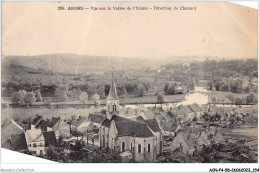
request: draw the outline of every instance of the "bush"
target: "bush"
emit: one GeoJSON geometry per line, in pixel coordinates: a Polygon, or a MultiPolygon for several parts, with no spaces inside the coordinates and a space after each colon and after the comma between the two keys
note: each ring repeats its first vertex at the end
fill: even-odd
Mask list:
{"type": "Polygon", "coordinates": [[[157,97],[157,101],[161,104],[165,102],[166,100],[164,95],[162,94],[158,94],[157,97]]]}
{"type": "Polygon", "coordinates": [[[36,102],[35,94],[33,92],[29,92],[25,95],[24,100],[24,102],[28,105],[30,105],[34,102],[36,102]]]}

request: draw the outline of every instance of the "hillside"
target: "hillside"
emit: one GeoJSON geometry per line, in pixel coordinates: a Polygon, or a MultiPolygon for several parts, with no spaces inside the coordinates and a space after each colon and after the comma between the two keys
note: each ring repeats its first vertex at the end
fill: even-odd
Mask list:
{"type": "Polygon", "coordinates": [[[141,59],[143,60],[131,58],[107,57],[99,57],[83,55],[82,56],[74,54],[52,54],[50,55],[26,56],[7,56],[3,58],[3,63],[5,66],[10,64],[23,66],[31,68],[55,72],[63,73],[76,74],[80,73],[81,74],[96,72],[102,72],[111,71],[112,66],[115,66],[116,70],[136,69],[140,69],[144,67],[158,66],[158,62],[152,62],[147,59],[141,59]]]}

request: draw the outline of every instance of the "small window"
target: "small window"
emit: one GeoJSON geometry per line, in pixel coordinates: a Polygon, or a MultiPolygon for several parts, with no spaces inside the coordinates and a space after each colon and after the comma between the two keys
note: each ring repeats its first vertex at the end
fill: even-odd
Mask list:
{"type": "Polygon", "coordinates": [[[122,142],[122,152],[126,151],[125,150],[125,142],[122,142]]]}
{"type": "Polygon", "coordinates": [[[132,141],[131,144],[130,150],[133,151],[132,146],[132,141]]]}
{"type": "Polygon", "coordinates": [[[141,144],[138,144],[138,153],[141,153],[141,144]]]}
{"type": "Polygon", "coordinates": [[[35,144],[34,142],[33,147],[36,147],[36,143],[35,144]]]}
{"type": "Polygon", "coordinates": [[[148,145],[148,152],[150,152],[150,142],[148,145]]]}
{"type": "Polygon", "coordinates": [[[116,104],[114,102],[113,107],[113,112],[117,111],[116,110],[116,104]]]}

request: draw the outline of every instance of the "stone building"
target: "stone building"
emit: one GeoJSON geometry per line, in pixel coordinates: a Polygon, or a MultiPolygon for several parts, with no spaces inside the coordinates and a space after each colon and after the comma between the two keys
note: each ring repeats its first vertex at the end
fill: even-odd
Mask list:
{"type": "Polygon", "coordinates": [[[144,122],[140,122],[131,120],[122,116],[123,115],[119,116],[119,100],[116,89],[116,85],[114,81],[114,76],[112,73],[112,82],[107,100],[106,107],[106,118],[102,123],[99,131],[100,141],[100,146],[103,148],[107,148],[111,149],[115,152],[121,154],[128,151],[128,157],[130,153],[132,154],[131,158],[136,161],[140,162],[145,161],[151,161],[156,159],[156,155],[161,149],[160,144],[161,137],[157,134],[159,129],[156,129],[157,127],[152,126],[155,122],[149,121],[149,125],[153,128],[151,128],[144,122]],[[156,133],[153,131],[154,129],[156,133]]]}

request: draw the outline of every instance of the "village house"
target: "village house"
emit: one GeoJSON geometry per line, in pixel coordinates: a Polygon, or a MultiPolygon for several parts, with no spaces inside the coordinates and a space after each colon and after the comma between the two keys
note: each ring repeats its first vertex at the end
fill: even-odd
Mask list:
{"type": "Polygon", "coordinates": [[[194,117],[195,113],[189,108],[190,107],[186,105],[186,106],[181,105],[176,108],[178,108],[176,112],[174,113],[179,117],[177,118],[181,118],[182,121],[191,121],[194,117]]]}
{"type": "Polygon", "coordinates": [[[88,117],[84,116],[79,116],[78,119],[76,119],[71,122],[71,131],[79,131],[83,132],[87,130],[88,126],[92,123],[89,121],[88,122],[88,117]]]}
{"type": "MultiPolygon", "coordinates": [[[[50,121],[49,119],[45,120],[41,117],[43,116],[36,115],[36,116],[31,124],[31,130],[34,129],[39,129],[43,132],[48,131],[54,131],[57,139],[60,137],[66,137],[70,136],[70,125],[68,124],[63,120],[59,117],[52,117],[50,121]]],[[[30,128],[29,129],[30,131],[30,128]]]]}
{"type": "Polygon", "coordinates": [[[204,113],[203,109],[197,104],[195,103],[192,104],[187,106],[190,108],[190,111],[191,109],[194,113],[194,117],[198,118],[196,119],[201,119],[201,117],[204,113]]]}
{"type": "Polygon", "coordinates": [[[107,100],[106,107],[106,119],[102,123],[100,129],[100,146],[103,148],[109,148],[123,156],[129,157],[138,162],[143,161],[150,161],[156,159],[156,155],[161,149],[161,143],[159,138],[162,138],[157,134],[161,132],[159,132],[159,128],[154,122],[149,120],[147,121],[148,125],[145,123],[131,120],[125,117],[119,116],[119,99],[117,94],[116,87],[114,80],[113,73],[112,76],[112,82],[107,100]],[[149,124],[151,127],[150,129],[149,124]]]}
{"type": "Polygon", "coordinates": [[[25,136],[27,144],[28,149],[32,154],[37,155],[45,155],[46,151],[45,153],[46,147],[48,147],[50,145],[55,145],[56,143],[56,136],[54,131],[50,131],[52,130],[46,126],[48,121],[43,120],[42,117],[42,116],[37,115],[31,124],[31,128],[25,131],[25,136]]]}
{"type": "Polygon", "coordinates": [[[46,147],[48,147],[50,145],[56,145],[56,137],[54,131],[52,131],[42,132],[41,129],[30,129],[32,130],[27,130],[25,133],[25,135],[27,143],[28,149],[32,154],[37,155],[45,155],[46,153],[46,147]]]}
{"type": "Polygon", "coordinates": [[[167,135],[175,136],[177,132],[181,130],[182,127],[181,127],[180,123],[168,121],[160,121],[160,125],[162,128],[163,135],[169,136],[167,135]]]}
{"type": "Polygon", "coordinates": [[[93,123],[95,130],[98,130],[101,126],[101,125],[104,120],[106,116],[105,114],[97,113],[90,113],[88,119],[89,121],[93,123]]]}
{"type": "Polygon", "coordinates": [[[217,128],[202,128],[204,129],[191,127],[186,127],[186,128],[179,132],[171,143],[170,146],[171,150],[173,151],[177,149],[188,155],[193,156],[195,152],[200,152],[202,149],[204,145],[209,145],[212,143],[222,143],[224,140],[224,138],[221,133],[217,128]]]}
{"type": "Polygon", "coordinates": [[[24,131],[22,127],[18,125],[15,121],[11,119],[12,120],[8,120],[2,128],[1,141],[1,143],[2,147],[8,149],[21,152],[27,151],[28,149],[26,142],[24,131]]]}
{"type": "Polygon", "coordinates": [[[63,120],[59,117],[57,118],[52,118],[52,121],[48,123],[47,127],[47,131],[54,131],[55,133],[56,139],[58,139],[60,137],[69,137],[70,135],[70,125],[68,124],[63,120]]]}

